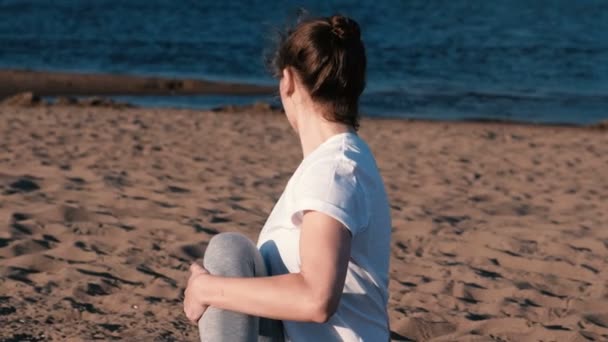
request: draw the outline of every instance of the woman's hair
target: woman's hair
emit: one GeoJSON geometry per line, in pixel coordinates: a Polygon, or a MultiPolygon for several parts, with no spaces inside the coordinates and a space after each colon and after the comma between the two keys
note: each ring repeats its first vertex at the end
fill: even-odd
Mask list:
{"type": "Polygon", "coordinates": [[[281,35],[277,49],[271,57],[269,65],[275,76],[280,78],[284,68],[291,67],[297,72],[304,85],[310,93],[312,99],[328,108],[325,118],[330,121],[343,123],[351,126],[357,130],[359,126],[359,119],[358,106],[359,98],[365,87],[366,59],[365,49],[361,39],[359,25],[353,19],[339,15],[335,16],[309,19],[301,21],[281,35]]]}

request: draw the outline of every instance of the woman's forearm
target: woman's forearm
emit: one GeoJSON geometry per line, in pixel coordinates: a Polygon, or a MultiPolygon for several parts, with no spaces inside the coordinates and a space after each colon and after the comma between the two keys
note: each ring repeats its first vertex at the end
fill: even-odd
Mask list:
{"type": "Polygon", "coordinates": [[[329,307],[329,299],[315,294],[313,289],[308,285],[305,278],[299,273],[288,274],[268,277],[244,278],[230,278],[205,275],[197,279],[195,291],[198,295],[201,304],[256,316],[282,320],[319,322],[326,322],[333,313],[329,307]]]}

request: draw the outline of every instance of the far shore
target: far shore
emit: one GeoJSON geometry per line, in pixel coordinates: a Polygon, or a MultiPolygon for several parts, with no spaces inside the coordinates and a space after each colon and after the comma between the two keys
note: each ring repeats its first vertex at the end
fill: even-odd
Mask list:
{"type": "MultiPolygon", "coordinates": [[[[209,95],[248,96],[276,94],[277,89],[273,86],[205,80],[138,76],[133,75],[44,71],[13,69],[0,69],[0,105],[15,105],[22,106],[58,104],[111,107],[134,107],[134,103],[126,103],[110,98],[114,96],[180,96],[209,95]],[[50,97],[55,99],[46,100],[42,97],[50,97]]],[[[400,118],[396,120],[415,121],[435,121],[455,123],[477,123],[542,126],[554,127],[567,126],[599,128],[603,130],[608,129],[608,119],[588,125],[580,125],[569,123],[540,123],[492,119],[480,117],[460,120],[442,120],[415,118],[400,118]]],[[[230,112],[259,111],[263,112],[281,110],[268,103],[257,102],[247,105],[228,105],[209,108],[214,111],[230,112]]],[[[374,119],[393,118],[380,115],[371,115],[374,119]]]]}
{"type": "Polygon", "coordinates": [[[213,81],[197,79],[187,79],[133,76],[129,75],[61,72],[6,69],[0,71],[0,99],[24,92],[32,92],[41,96],[91,96],[146,95],[260,95],[273,94],[275,87],[251,84],[213,81]]]}

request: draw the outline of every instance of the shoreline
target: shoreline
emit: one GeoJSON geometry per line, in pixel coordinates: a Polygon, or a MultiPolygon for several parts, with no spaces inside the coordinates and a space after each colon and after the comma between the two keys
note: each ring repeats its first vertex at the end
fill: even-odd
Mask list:
{"type": "Polygon", "coordinates": [[[142,96],[175,95],[266,95],[271,94],[275,91],[274,87],[251,84],[214,81],[198,79],[188,79],[138,76],[119,74],[85,73],[25,70],[19,69],[0,69],[0,99],[24,92],[32,92],[41,96],[122,96],[137,95],[142,96]]]}
{"type": "MultiPolygon", "coordinates": [[[[258,101],[247,104],[232,104],[213,106],[206,108],[198,108],[161,106],[146,106],[117,100],[111,97],[99,96],[82,97],[64,96],[55,96],[52,101],[45,100],[38,94],[31,92],[23,92],[4,98],[0,98],[0,110],[4,107],[80,107],[125,109],[129,108],[141,110],[157,111],[161,110],[183,112],[194,112],[243,113],[267,114],[271,113],[275,114],[283,112],[282,108],[264,101],[258,101]]],[[[587,125],[568,123],[551,123],[501,120],[480,118],[456,120],[413,118],[399,118],[388,116],[369,116],[362,114],[362,121],[388,121],[410,123],[420,123],[452,125],[499,126],[550,128],[593,130],[608,131],[608,120],[601,121],[596,123],[587,125]]]]}
{"type": "MultiPolygon", "coordinates": [[[[45,104],[50,105],[92,105],[134,107],[153,109],[164,108],[171,110],[184,109],[222,111],[225,107],[230,111],[241,111],[253,108],[257,111],[261,102],[263,110],[265,107],[276,109],[269,103],[257,101],[247,104],[209,105],[202,104],[189,106],[144,104],[138,101],[116,99],[112,97],[139,97],[143,99],[152,97],[183,98],[194,96],[242,96],[271,95],[276,94],[276,88],[271,86],[231,82],[213,81],[198,79],[154,77],[119,74],[87,73],[56,71],[42,71],[19,69],[0,69],[0,104],[33,105],[45,104]],[[54,98],[50,101],[44,101],[43,97],[54,98]]],[[[517,120],[497,119],[478,117],[455,119],[399,117],[381,114],[367,115],[363,112],[363,117],[383,120],[390,119],[409,121],[420,121],[458,123],[481,123],[559,127],[587,127],[608,129],[608,116],[603,120],[590,124],[559,122],[540,122],[517,120]]]]}

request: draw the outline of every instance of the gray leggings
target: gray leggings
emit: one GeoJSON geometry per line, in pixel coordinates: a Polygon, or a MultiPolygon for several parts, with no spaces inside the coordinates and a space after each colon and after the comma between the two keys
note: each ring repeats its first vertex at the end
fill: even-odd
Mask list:
{"type": "MultiPolygon", "coordinates": [[[[224,341],[231,342],[278,342],[283,341],[283,331],[281,322],[230,311],[209,307],[198,323],[201,341],[220,342],[224,341]]],[[[229,277],[259,277],[268,275],[263,259],[255,245],[244,235],[236,233],[221,233],[211,239],[206,249],[203,261],[204,267],[213,275],[229,277]]]]}

